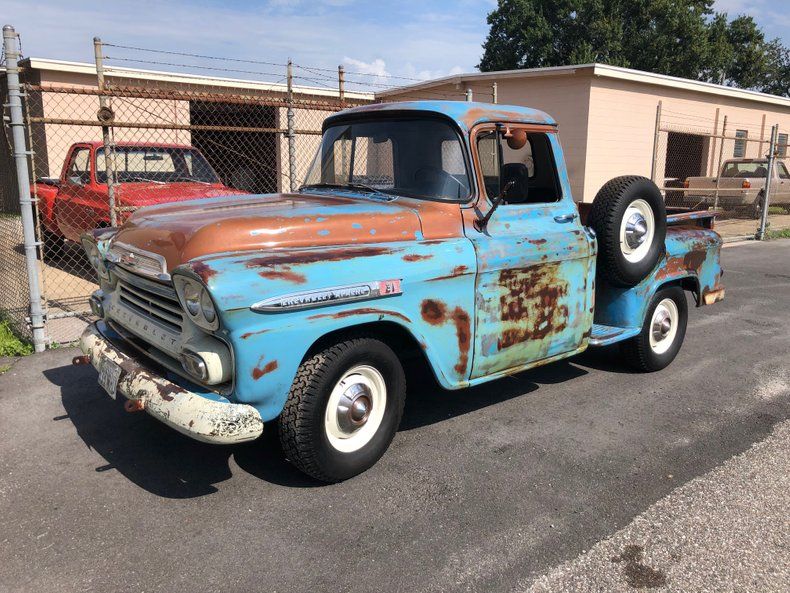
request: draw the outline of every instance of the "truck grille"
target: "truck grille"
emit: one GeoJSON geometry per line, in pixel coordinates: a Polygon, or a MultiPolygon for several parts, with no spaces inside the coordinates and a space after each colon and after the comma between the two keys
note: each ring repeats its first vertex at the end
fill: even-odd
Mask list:
{"type": "Polygon", "coordinates": [[[183,312],[174,288],[168,284],[162,284],[150,281],[120,268],[116,267],[114,272],[118,278],[117,286],[119,299],[122,304],[139,314],[162,326],[172,332],[181,333],[184,321],[183,312]]]}

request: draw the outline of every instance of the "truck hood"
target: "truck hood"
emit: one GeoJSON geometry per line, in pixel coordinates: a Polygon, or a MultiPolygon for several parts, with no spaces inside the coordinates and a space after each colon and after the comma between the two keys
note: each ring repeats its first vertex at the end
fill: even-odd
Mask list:
{"type": "Polygon", "coordinates": [[[385,201],[328,194],[272,194],[268,195],[231,196],[147,207],[135,212],[119,230],[112,242],[120,242],[164,256],[170,270],[184,262],[200,257],[220,253],[283,248],[314,247],[404,241],[422,237],[421,222],[418,210],[397,199],[385,201]]]}
{"type": "Polygon", "coordinates": [[[116,186],[116,198],[119,204],[124,205],[140,207],[172,202],[231,195],[246,194],[245,192],[227,187],[221,184],[208,184],[193,182],[151,183],[140,182],[142,183],[121,183],[116,186]]]}

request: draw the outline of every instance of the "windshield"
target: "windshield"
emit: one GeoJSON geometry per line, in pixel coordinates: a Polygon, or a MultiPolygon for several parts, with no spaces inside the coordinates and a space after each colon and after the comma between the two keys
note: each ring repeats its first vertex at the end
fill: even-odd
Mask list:
{"type": "MultiPolygon", "coordinates": [[[[165,183],[182,182],[219,183],[218,178],[205,159],[198,151],[189,148],[118,146],[114,148],[115,178],[118,183],[140,183],[144,182],[165,183]]],[[[96,177],[98,183],[107,183],[107,177],[104,147],[96,152],[96,177]]]]}
{"type": "Polygon", "coordinates": [[[331,126],[325,131],[316,156],[308,172],[303,189],[322,187],[348,187],[355,190],[430,199],[464,201],[470,197],[470,182],[460,137],[447,121],[424,118],[414,118],[343,123],[331,126]]]}

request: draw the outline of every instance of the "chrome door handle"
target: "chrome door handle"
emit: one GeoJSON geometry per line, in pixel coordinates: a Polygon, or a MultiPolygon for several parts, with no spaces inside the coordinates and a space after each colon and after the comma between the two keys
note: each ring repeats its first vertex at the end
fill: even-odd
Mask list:
{"type": "Polygon", "coordinates": [[[554,218],[555,222],[560,223],[567,223],[572,221],[576,218],[576,214],[570,213],[572,214],[567,214],[555,216],[554,218]]]}

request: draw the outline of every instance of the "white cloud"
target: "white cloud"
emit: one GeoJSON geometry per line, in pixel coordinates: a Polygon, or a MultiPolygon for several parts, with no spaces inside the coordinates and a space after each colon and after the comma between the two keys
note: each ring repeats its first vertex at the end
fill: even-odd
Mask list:
{"type": "Polygon", "coordinates": [[[383,59],[378,58],[370,62],[366,62],[345,56],[343,59],[344,64],[348,65],[353,71],[357,73],[375,75],[375,76],[385,78],[392,75],[386,70],[386,65],[383,59]]]}

